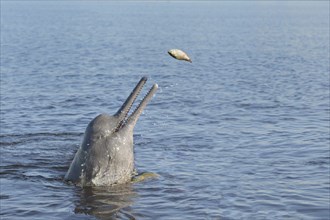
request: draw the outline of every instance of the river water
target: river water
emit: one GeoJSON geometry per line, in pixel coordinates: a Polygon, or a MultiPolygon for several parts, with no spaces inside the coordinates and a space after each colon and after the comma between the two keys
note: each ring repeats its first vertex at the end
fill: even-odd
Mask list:
{"type": "Polygon", "coordinates": [[[169,1],[153,2],[63,1],[1,1],[1,126],[0,147],[1,219],[272,219],[329,219],[329,159],[329,1],[324,1],[267,1],[175,2],[169,1]],[[159,178],[135,184],[100,188],[81,188],[64,182],[63,178],[74,155],[81,142],[84,130],[91,119],[100,113],[114,114],[142,76],[148,76],[149,80],[143,93],[154,83],[159,83],[159,90],[139,120],[134,135],[137,171],[158,173],[159,178]],[[187,52],[194,63],[176,61],[166,53],[171,48],[180,48],[187,52]]]}

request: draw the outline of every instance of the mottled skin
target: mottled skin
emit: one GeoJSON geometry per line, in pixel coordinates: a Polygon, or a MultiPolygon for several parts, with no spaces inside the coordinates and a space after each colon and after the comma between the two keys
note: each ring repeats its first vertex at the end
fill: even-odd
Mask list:
{"type": "Polygon", "coordinates": [[[146,81],[147,77],[143,77],[132,92],[123,105],[115,115],[111,116],[107,114],[100,114],[89,123],[85,132],[83,141],[74,158],[68,171],[65,176],[65,180],[84,186],[106,186],[124,183],[131,181],[134,170],[133,130],[136,123],[143,110],[156,92],[158,85],[154,84],[153,86],[133,113],[128,118],[127,115],[132,105],[146,81]]]}
{"type": "Polygon", "coordinates": [[[174,58],[180,60],[188,61],[188,62],[192,63],[191,59],[190,59],[186,53],[181,50],[177,49],[172,49],[167,52],[174,58]]]}

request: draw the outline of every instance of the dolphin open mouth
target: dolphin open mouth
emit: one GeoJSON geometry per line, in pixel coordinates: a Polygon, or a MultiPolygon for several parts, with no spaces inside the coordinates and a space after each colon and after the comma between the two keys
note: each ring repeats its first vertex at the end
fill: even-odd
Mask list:
{"type": "Polygon", "coordinates": [[[124,103],[115,115],[115,116],[119,118],[119,120],[118,124],[116,128],[116,131],[118,131],[123,127],[127,125],[135,125],[139,117],[148,103],[156,92],[158,88],[158,84],[154,84],[147,94],[145,96],[143,99],[130,116],[128,116],[128,114],[133,104],[137,97],[140,93],[147,80],[147,77],[142,77],[141,79],[131,93],[124,103]]]}

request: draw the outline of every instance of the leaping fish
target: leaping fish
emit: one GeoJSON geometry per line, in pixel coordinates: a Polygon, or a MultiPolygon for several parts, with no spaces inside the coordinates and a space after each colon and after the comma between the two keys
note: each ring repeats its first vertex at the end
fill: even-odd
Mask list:
{"type": "Polygon", "coordinates": [[[177,49],[172,49],[168,51],[169,55],[170,55],[174,58],[180,60],[188,61],[188,62],[192,63],[191,59],[189,57],[186,53],[181,50],[177,49]]]}

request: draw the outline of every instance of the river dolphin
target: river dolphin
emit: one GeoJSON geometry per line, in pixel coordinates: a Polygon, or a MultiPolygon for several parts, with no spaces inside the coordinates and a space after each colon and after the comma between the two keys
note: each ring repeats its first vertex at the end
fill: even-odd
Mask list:
{"type": "Polygon", "coordinates": [[[120,109],[112,116],[105,114],[100,114],[89,123],[86,129],[82,143],[75,156],[65,176],[65,180],[84,186],[106,186],[125,183],[130,181],[134,173],[133,130],[139,117],[149,101],[151,100],[159,85],[154,84],[138,106],[130,116],[127,116],[134,102],[148,78],[143,77],[136,86],[120,109]]]}

